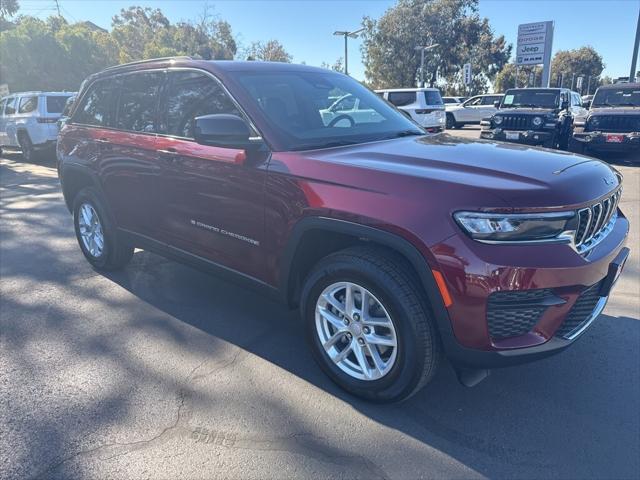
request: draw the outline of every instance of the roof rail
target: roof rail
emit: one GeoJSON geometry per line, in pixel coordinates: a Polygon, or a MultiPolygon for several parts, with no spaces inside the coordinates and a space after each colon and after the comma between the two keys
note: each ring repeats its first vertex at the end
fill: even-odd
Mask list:
{"type": "Polygon", "coordinates": [[[173,56],[169,57],[164,57],[149,59],[135,61],[108,67],[102,71],[108,71],[114,69],[132,65],[136,65],[160,61],[179,60],[193,60],[193,58],[189,56],[173,56]]]}

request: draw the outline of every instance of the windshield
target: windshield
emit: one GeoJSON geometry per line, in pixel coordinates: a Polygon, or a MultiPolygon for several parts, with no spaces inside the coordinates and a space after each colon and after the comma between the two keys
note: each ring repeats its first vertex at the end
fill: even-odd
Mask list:
{"type": "Polygon", "coordinates": [[[237,72],[237,80],[257,103],[264,121],[281,136],[286,150],[303,150],[361,143],[410,135],[423,135],[424,131],[395,108],[353,79],[340,74],[308,72],[277,72],[259,73],[237,72]]]}
{"type": "Polygon", "coordinates": [[[503,97],[500,108],[558,108],[559,104],[560,90],[524,89],[521,90],[508,90],[503,97]]]}
{"type": "Polygon", "coordinates": [[[636,107],[640,106],[640,88],[636,87],[598,89],[592,103],[592,107],[607,107],[630,106],[636,107]]]}

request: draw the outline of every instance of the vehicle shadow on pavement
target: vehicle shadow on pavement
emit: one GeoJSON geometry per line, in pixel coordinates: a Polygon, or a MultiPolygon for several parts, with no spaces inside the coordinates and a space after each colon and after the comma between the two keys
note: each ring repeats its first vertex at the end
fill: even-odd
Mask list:
{"type": "MultiPolygon", "coordinates": [[[[63,203],[55,172],[35,174],[16,164],[0,166],[0,279],[1,368],[7,372],[3,385],[1,423],[14,461],[2,465],[7,477],[98,477],[106,474],[95,465],[126,459],[130,468],[139,464],[141,476],[150,461],[145,452],[161,449],[166,455],[191,450],[203,458],[211,453],[210,430],[221,432],[220,447],[242,452],[278,451],[296,454],[302,467],[309,458],[328,466],[327,477],[339,470],[348,477],[399,478],[458,476],[486,476],[502,478],[635,478],[640,470],[637,402],[640,395],[640,322],[638,318],[602,316],[573,347],[560,355],[534,364],[495,371],[487,380],[471,390],[460,386],[446,361],[432,383],[408,401],[394,405],[377,405],[361,401],[336,388],[315,364],[306,345],[298,313],[252,291],[140,250],[125,270],[103,276],[90,268],[77,248],[71,220],[63,203]],[[256,358],[263,360],[259,374],[250,370],[256,358]],[[358,416],[374,421],[359,429],[358,416]],[[263,417],[269,416],[268,432],[262,431],[263,417]],[[468,468],[451,470],[451,463],[468,468]]],[[[212,476],[202,472],[151,470],[173,476],[212,476]]],[[[124,475],[116,467],[108,476],[124,475]]]]}

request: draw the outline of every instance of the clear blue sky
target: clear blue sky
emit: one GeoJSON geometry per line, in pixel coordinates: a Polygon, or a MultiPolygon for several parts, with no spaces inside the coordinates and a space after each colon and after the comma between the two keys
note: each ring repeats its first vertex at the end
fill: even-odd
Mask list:
{"type": "MultiPolygon", "coordinates": [[[[331,63],[343,55],[343,40],[331,35],[335,30],[358,29],[364,15],[379,17],[395,1],[383,0],[272,0],[231,0],[217,1],[191,0],[122,1],[118,0],[59,0],[63,15],[70,20],[89,20],[104,28],[110,28],[111,17],[123,8],[133,5],[159,7],[171,21],[196,19],[207,3],[220,18],[228,21],[241,43],[246,45],[255,40],[278,39],[293,56],[295,62],[305,62],[311,65],[319,65],[324,61],[331,63]]],[[[594,46],[603,56],[606,67],[604,74],[614,77],[628,75],[640,0],[526,0],[480,0],[480,14],[488,18],[496,34],[503,34],[509,42],[515,43],[517,24],[549,20],[555,20],[554,50],[575,48],[586,44],[594,46]]],[[[22,13],[45,17],[55,12],[55,2],[51,0],[20,0],[22,13]]],[[[364,79],[364,70],[361,60],[359,40],[351,40],[349,51],[349,71],[355,78],[364,79]]]]}

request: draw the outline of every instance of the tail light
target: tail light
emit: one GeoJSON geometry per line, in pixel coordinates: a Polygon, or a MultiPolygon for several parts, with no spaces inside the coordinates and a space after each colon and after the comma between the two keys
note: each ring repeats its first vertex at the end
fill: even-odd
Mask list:
{"type": "Polygon", "coordinates": [[[38,123],[56,123],[58,119],[59,118],[43,117],[38,117],[37,120],[38,123]]]}

